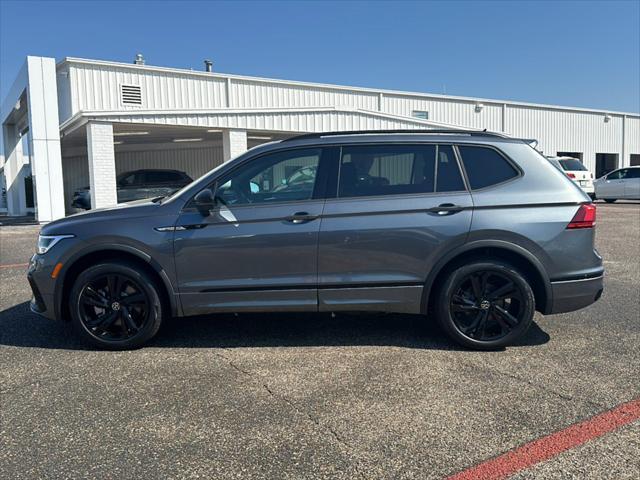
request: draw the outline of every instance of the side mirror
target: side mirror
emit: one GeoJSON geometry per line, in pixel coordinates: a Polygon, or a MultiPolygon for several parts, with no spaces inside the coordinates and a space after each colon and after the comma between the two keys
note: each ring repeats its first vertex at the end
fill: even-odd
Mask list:
{"type": "Polygon", "coordinates": [[[207,216],[214,205],[214,198],[212,190],[207,188],[196,194],[193,200],[196,207],[203,215],[207,216]]]}

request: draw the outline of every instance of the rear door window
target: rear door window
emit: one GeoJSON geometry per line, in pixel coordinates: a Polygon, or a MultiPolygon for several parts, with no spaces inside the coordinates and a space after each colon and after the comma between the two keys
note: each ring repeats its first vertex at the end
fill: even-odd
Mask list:
{"type": "Polygon", "coordinates": [[[627,174],[625,178],[629,179],[632,178],[636,178],[634,179],[640,178],[640,169],[638,168],[627,169],[627,174]]]}
{"type": "Polygon", "coordinates": [[[338,197],[350,197],[392,195],[418,193],[432,193],[434,190],[436,145],[368,145],[366,146],[346,146],[342,148],[342,155],[340,163],[338,197]]]}
{"type": "Polygon", "coordinates": [[[498,184],[517,177],[519,173],[509,162],[509,161],[494,149],[486,147],[459,145],[458,146],[469,181],[472,190],[476,190],[498,184]]]}
{"type": "Polygon", "coordinates": [[[452,146],[448,145],[439,145],[437,149],[437,172],[436,170],[437,185],[436,192],[449,192],[466,190],[452,146]]]}
{"type": "Polygon", "coordinates": [[[339,197],[353,197],[394,195],[457,191],[464,191],[465,187],[452,145],[440,145],[424,144],[422,145],[383,145],[343,146],[340,164],[338,193],[339,197]]]}

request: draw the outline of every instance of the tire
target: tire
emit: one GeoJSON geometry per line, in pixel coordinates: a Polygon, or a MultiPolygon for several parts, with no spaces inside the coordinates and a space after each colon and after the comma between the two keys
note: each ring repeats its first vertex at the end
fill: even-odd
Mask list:
{"type": "Polygon", "coordinates": [[[459,267],[451,272],[436,294],[435,314],[439,324],[452,340],[463,346],[480,350],[492,350],[501,348],[511,344],[526,333],[532,322],[535,311],[535,299],[532,289],[524,275],[511,265],[500,260],[484,260],[470,263],[459,267]],[[492,298],[500,293],[501,298],[492,298]]]}
{"type": "Polygon", "coordinates": [[[115,350],[126,350],[140,347],[153,337],[159,329],[166,310],[160,296],[160,290],[154,278],[136,265],[120,262],[111,261],[92,266],[83,271],[76,279],[69,295],[69,306],[74,330],[85,341],[102,349],[115,350]]]}
{"type": "Polygon", "coordinates": [[[616,201],[618,199],[614,199],[608,198],[606,199],[602,199],[607,203],[612,203],[616,201]]]}

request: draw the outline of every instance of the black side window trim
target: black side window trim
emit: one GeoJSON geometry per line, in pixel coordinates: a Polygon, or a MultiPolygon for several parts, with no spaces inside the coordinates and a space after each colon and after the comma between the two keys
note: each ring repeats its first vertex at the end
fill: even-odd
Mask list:
{"type": "Polygon", "coordinates": [[[454,147],[457,156],[459,160],[459,165],[461,166],[466,185],[469,192],[479,192],[498,187],[519,179],[524,176],[524,171],[511,158],[498,148],[492,145],[468,143],[462,144],[455,144],[454,147]],[[489,185],[481,188],[473,189],[470,182],[464,163],[463,158],[459,150],[458,146],[484,148],[493,150],[499,155],[516,171],[517,175],[501,182],[489,185]]]}

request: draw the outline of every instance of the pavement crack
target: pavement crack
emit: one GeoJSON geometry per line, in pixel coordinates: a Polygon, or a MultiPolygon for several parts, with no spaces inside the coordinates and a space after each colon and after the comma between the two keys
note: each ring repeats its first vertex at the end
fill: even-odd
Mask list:
{"type": "MultiPolygon", "coordinates": [[[[323,423],[307,411],[301,408],[288,398],[281,394],[277,394],[268,384],[264,382],[261,376],[241,367],[224,355],[220,353],[215,354],[223,359],[228,365],[237,371],[257,381],[268,394],[274,399],[285,403],[297,412],[305,417],[310,421],[318,428],[326,431],[333,437],[335,441],[343,447],[349,455],[354,455],[352,447],[348,443],[338,432],[329,425],[323,423]]],[[[367,476],[361,470],[356,459],[352,464],[356,472],[362,479],[367,480],[367,476]]]]}
{"type": "MultiPolygon", "coordinates": [[[[571,401],[580,401],[593,407],[602,408],[606,405],[579,397],[577,397],[560,392],[543,384],[536,383],[531,380],[524,378],[512,373],[503,371],[494,367],[493,368],[483,367],[487,370],[527,384],[535,388],[538,388],[546,392],[554,395],[564,400],[571,401]]],[[[466,365],[476,367],[474,364],[468,363],[466,365]]]]}

